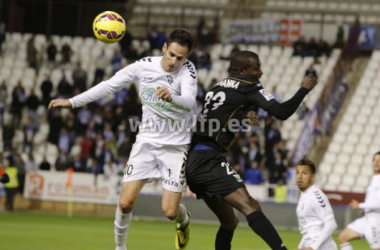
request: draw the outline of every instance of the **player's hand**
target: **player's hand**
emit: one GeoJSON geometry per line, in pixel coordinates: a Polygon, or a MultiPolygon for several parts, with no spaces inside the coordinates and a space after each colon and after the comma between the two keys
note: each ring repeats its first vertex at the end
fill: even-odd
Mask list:
{"type": "Polygon", "coordinates": [[[165,87],[157,87],[156,91],[155,91],[154,95],[163,100],[168,102],[172,102],[173,101],[171,95],[170,91],[165,87]]]}
{"type": "Polygon", "coordinates": [[[246,116],[248,119],[249,117],[249,124],[252,125],[260,125],[259,117],[257,113],[253,111],[249,111],[246,116]]]}
{"type": "Polygon", "coordinates": [[[359,202],[356,200],[354,198],[349,204],[349,206],[351,209],[355,209],[353,210],[359,209],[359,202]]]}
{"type": "Polygon", "coordinates": [[[302,82],[301,87],[305,88],[310,92],[315,86],[317,84],[317,80],[315,76],[310,74],[306,76],[305,76],[302,82]]]}
{"type": "Polygon", "coordinates": [[[56,99],[52,100],[49,104],[48,109],[51,109],[59,107],[66,108],[72,108],[71,102],[67,99],[56,99]]]}

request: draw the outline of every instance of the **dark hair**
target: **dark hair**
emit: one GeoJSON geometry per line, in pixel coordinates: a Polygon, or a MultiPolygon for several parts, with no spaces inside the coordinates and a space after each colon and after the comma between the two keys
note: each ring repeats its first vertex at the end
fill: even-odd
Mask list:
{"type": "Polygon", "coordinates": [[[178,29],[174,29],[170,34],[169,37],[166,42],[168,47],[171,43],[175,42],[182,46],[186,46],[188,49],[188,53],[189,55],[192,49],[193,49],[194,39],[193,35],[191,34],[186,30],[181,28],[176,28],[178,29]]]}
{"type": "Polygon", "coordinates": [[[230,73],[238,73],[240,68],[245,69],[247,69],[250,65],[253,62],[249,59],[257,58],[256,59],[260,57],[255,53],[251,51],[241,51],[239,52],[238,52],[232,57],[230,61],[230,65],[228,71],[230,73]]]}
{"type": "Polygon", "coordinates": [[[297,165],[304,165],[308,166],[313,174],[317,173],[316,172],[316,168],[314,163],[310,160],[306,158],[305,158],[301,160],[300,160],[297,165]]]}
{"type": "Polygon", "coordinates": [[[372,159],[373,160],[376,155],[380,155],[380,151],[379,151],[375,153],[372,159]]]}

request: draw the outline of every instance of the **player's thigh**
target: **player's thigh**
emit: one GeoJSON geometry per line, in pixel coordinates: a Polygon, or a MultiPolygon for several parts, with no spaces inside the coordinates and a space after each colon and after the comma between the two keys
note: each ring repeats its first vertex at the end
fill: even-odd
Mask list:
{"type": "Polygon", "coordinates": [[[162,199],[162,210],[165,214],[166,215],[170,217],[170,216],[174,216],[178,214],[178,210],[182,195],[182,192],[175,192],[165,189],[164,188],[162,199]]]}
{"type": "Polygon", "coordinates": [[[119,200],[119,204],[122,209],[127,209],[131,210],[133,208],[134,204],[138,197],[144,185],[146,184],[147,180],[136,180],[138,181],[123,182],[122,187],[122,188],[119,200]]]}
{"type": "Polygon", "coordinates": [[[231,206],[223,200],[218,198],[214,198],[204,197],[203,199],[212,212],[216,215],[220,222],[222,227],[232,230],[234,230],[236,227],[238,223],[238,219],[234,211],[232,206],[231,206]]]}
{"type": "Polygon", "coordinates": [[[247,216],[253,212],[257,211],[261,211],[261,208],[259,204],[255,199],[250,196],[246,188],[247,187],[241,187],[230,194],[224,197],[223,199],[230,204],[230,205],[238,210],[246,216],[247,216]]]}
{"type": "Polygon", "coordinates": [[[187,190],[187,185],[185,173],[185,169],[187,157],[188,145],[164,145],[158,149],[154,153],[162,179],[162,184],[164,189],[175,192],[181,193],[187,190]]]}
{"type": "Polygon", "coordinates": [[[161,177],[158,167],[157,162],[153,153],[154,147],[155,146],[148,142],[136,141],[133,145],[131,153],[127,164],[125,167],[123,182],[128,182],[147,179],[150,180],[161,177]]]}
{"type": "Polygon", "coordinates": [[[361,234],[358,232],[348,227],[346,227],[339,235],[338,240],[342,243],[348,242],[355,239],[359,239],[361,238],[361,234]]]}

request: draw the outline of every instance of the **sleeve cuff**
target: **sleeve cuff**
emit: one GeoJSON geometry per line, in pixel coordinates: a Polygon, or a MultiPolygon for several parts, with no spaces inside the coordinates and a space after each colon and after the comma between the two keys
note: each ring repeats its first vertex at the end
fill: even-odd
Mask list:
{"type": "Polygon", "coordinates": [[[73,108],[77,107],[75,105],[75,103],[73,99],[74,98],[70,98],[69,100],[72,106],[72,108],[73,108]]]}

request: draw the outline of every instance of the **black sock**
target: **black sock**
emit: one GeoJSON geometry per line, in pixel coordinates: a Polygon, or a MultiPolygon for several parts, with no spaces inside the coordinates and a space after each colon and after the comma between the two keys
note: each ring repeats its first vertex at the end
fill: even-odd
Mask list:
{"type": "Polygon", "coordinates": [[[246,217],[249,225],[255,233],[259,235],[273,250],[287,250],[276,230],[271,223],[265,216],[261,211],[257,211],[250,214],[246,217]]]}
{"type": "Polygon", "coordinates": [[[233,237],[234,231],[232,230],[221,227],[220,227],[217,233],[216,237],[215,246],[215,250],[231,250],[231,242],[233,237]]]}

